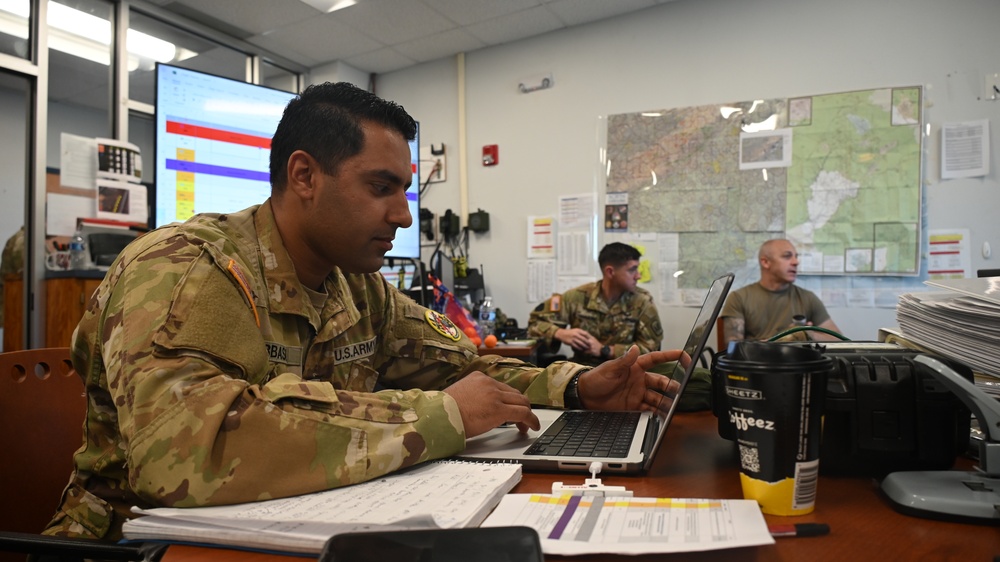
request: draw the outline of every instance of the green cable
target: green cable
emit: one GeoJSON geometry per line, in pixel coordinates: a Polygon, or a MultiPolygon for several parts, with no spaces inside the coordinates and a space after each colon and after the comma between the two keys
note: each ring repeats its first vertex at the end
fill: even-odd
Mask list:
{"type": "Polygon", "coordinates": [[[798,326],[779,333],[765,341],[773,342],[779,339],[792,334],[803,331],[817,331],[822,332],[840,339],[842,341],[850,341],[848,338],[832,330],[816,326],[798,326]]]}

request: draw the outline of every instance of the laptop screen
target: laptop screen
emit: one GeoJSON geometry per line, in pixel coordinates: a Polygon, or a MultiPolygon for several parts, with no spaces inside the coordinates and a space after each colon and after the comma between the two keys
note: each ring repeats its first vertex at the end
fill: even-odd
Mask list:
{"type": "Polygon", "coordinates": [[[687,383],[702,353],[719,314],[734,278],[733,274],[729,273],[715,279],[709,290],[685,344],[682,350],[692,359],[686,369],[682,368],[681,363],[677,363],[671,378],[680,383],[680,388],[673,394],[664,394],[661,398],[657,410],[660,415],[665,416],[664,427],[676,408],[677,400],[687,383]]]}

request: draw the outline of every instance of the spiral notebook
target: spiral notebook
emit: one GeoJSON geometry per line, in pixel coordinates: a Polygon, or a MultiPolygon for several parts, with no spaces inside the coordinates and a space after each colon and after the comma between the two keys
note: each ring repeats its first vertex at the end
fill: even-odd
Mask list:
{"type": "Polygon", "coordinates": [[[675,396],[664,395],[656,412],[615,412],[568,410],[533,409],[541,423],[541,429],[524,434],[512,427],[500,427],[466,441],[466,449],[457,456],[464,459],[520,463],[526,470],[582,472],[589,470],[592,461],[601,461],[604,472],[639,473],[648,469],[676,410],[678,400],[682,394],[711,333],[733,281],[734,276],[730,273],[715,279],[708,292],[683,349],[693,359],[683,371],[678,364],[678,371],[674,376],[682,385],[675,396]],[[622,438],[616,436],[615,441],[605,448],[596,449],[586,454],[579,454],[580,448],[574,449],[570,455],[564,446],[559,454],[551,454],[554,448],[550,442],[541,445],[539,441],[550,440],[548,433],[565,422],[614,427],[627,422],[628,433],[622,438]],[[601,420],[567,421],[582,416],[601,420]],[[628,419],[622,421],[611,419],[616,417],[628,419]]]}
{"type": "Polygon", "coordinates": [[[141,516],[123,523],[123,534],[128,541],[155,541],[222,546],[240,549],[289,553],[320,553],[329,537],[343,533],[376,530],[446,529],[478,526],[506,493],[521,480],[521,466],[514,464],[491,464],[444,460],[422,464],[410,469],[362,483],[317,493],[272,500],[233,505],[190,508],[132,509],[141,516]]]}

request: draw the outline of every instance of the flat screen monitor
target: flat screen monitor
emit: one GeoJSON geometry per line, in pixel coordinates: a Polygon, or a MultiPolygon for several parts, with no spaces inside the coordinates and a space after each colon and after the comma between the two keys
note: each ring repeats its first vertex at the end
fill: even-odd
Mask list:
{"type": "MultiPolygon", "coordinates": [[[[204,212],[225,213],[234,212],[265,201],[270,195],[269,170],[270,142],[285,107],[296,94],[165,64],[158,64],[156,73],[155,190],[150,227],[186,220],[195,214],[204,212]]],[[[398,231],[392,249],[385,257],[420,259],[419,212],[419,136],[410,144],[413,185],[406,195],[413,222],[410,228],[398,231]]]]}
{"type": "Polygon", "coordinates": [[[389,284],[395,286],[401,290],[407,290],[411,288],[413,284],[416,267],[413,263],[405,262],[398,262],[393,265],[384,265],[380,270],[380,272],[389,284]]]}

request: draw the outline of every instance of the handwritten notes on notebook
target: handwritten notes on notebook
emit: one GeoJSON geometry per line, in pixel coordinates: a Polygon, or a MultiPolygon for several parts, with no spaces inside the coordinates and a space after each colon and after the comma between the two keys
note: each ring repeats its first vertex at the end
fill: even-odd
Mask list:
{"type": "Polygon", "coordinates": [[[127,540],[153,540],[224,545],[240,548],[305,553],[319,553],[327,539],[335,534],[377,529],[401,529],[452,528],[478,526],[503,496],[521,480],[521,466],[517,464],[489,464],[454,461],[437,461],[368,482],[318,493],[281,499],[235,505],[194,508],[177,508],[133,509],[140,517],[126,522],[122,529],[127,540]]]}

